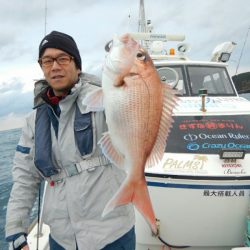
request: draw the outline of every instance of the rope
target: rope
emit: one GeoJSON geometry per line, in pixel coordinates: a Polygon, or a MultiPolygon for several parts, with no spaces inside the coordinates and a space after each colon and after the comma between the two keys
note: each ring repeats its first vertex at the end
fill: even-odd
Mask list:
{"type": "Polygon", "coordinates": [[[180,246],[172,245],[163,240],[159,235],[158,238],[163,244],[167,246],[171,249],[172,248],[178,248],[179,249],[188,248],[191,246],[180,246]]]}
{"type": "Polygon", "coordinates": [[[39,233],[40,225],[40,211],[41,195],[41,185],[39,184],[38,199],[38,214],[37,229],[37,243],[36,250],[39,250],[39,243],[40,231],[39,233]]]}

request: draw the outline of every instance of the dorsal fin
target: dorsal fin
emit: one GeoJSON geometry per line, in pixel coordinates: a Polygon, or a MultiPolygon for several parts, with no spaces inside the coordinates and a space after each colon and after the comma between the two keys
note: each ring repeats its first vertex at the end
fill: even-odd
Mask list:
{"type": "Polygon", "coordinates": [[[166,145],[166,141],[169,133],[172,126],[173,121],[172,114],[173,109],[176,105],[178,98],[176,95],[176,91],[174,90],[169,86],[163,83],[162,85],[163,91],[163,107],[160,125],[156,141],[150,155],[147,160],[146,164],[146,168],[151,167],[159,163],[159,162],[163,157],[166,145]]]}

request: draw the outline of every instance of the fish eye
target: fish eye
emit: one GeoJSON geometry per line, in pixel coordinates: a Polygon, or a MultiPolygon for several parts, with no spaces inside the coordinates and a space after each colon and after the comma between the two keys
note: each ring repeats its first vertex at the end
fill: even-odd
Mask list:
{"type": "Polygon", "coordinates": [[[137,58],[138,59],[142,61],[144,61],[146,59],[146,55],[143,51],[139,51],[136,56],[137,58]]]}
{"type": "Polygon", "coordinates": [[[113,44],[113,40],[110,40],[110,41],[106,43],[105,47],[105,51],[108,52],[109,52],[113,44]]]}

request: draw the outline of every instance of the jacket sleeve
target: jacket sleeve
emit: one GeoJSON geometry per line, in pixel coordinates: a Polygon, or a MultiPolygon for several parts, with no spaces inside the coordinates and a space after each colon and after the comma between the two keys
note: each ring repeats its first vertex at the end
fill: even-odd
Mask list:
{"type": "Polygon", "coordinates": [[[25,122],[20,140],[17,146],[13,164],[12,175],[13,180],[13,184],[7,208],[6,221],[6,225],[5,229],[6,233],[6,239],[13,235],[21,233],[28,234],[28,228],[30,223],[29,218],[30,212],[33,206],[39,187],[39,185],[42,180],[34,164],[34,128],[35,112],[32,112],[25,122]]]}

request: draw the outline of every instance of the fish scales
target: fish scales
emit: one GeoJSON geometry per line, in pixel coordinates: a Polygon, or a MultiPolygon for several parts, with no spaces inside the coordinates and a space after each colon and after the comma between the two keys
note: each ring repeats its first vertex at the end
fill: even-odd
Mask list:
{"type": "Polygon", "coordinates": [[[123,96],[119,95],[120,89],[114,89],[114,92],[119,92],[116,94],[110,93],[106,94],[113,97],[107,99],[111,100],[105,107],[108,127],[114,144],[120,152],[124,152],[124,154],[134,156],[132,155],[138,156],[138,152],[141,151],[139,156],[145,158],[151,151],[153,143],[158,132],[158,128],[156,129],[151,127],[159,127],[159,121],[161,116],[161,112],[156,112],[155,107],[156,107],[155,103],[158,102],[154,97],[155,95],[150,94],[150,88],[149,84],[143,81],[136,81],[133,86],[133,82],[123,87],[123,96]],[[115,104],[115,110],[113,107],[115,104]],[[130,138],[130,140],[126,139],[130,138]]]}

